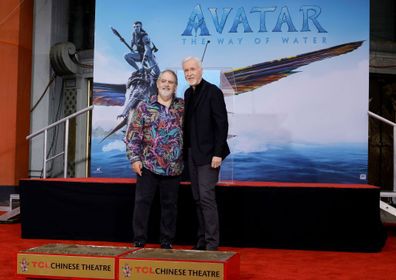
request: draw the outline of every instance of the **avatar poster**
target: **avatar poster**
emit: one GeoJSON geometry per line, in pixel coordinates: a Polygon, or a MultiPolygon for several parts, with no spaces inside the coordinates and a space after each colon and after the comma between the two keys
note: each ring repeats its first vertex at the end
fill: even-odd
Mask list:
{"type": "Polygon", "coordinates": [[[222,164],[220,180],[252,181],[347,183],[367,183],[368,135],[369,15],[369,0],[331,1],[307,0],[271,1],[159,1],[101,0],[96,2],[94,69],[94,81],[91,153],[91,177],[134,177],[127,158],[123,140],[130,113],[148,94],[147,86],[155,81],[158,71],[169,69],[177,70],[179,83],[177,95],[182,97],[188,86],[184,79],[181,63],[185,57],[192,56],[203,59],[204,79],[219,86],[223,90],[227,107],[229,123],[228,142],[232,153],[222,164]],[[135,22],[140,22],[141,28],[149,40],[151,54],[142,60],[140,48],[132,45],[135,22]]]}

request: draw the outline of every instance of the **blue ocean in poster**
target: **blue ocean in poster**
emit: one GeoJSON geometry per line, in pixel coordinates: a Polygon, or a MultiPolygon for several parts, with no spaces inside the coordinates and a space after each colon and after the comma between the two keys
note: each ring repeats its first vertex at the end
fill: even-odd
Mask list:
{"type": "MultiPolygon", "coordinates": [[[[366,162],[367,152],[367,146],[360,144],[344,144],[342,145],[310,145],[274,146],[266,151],[260,152],[231,154],[225,161],[222,167],[221,174],[221,180],[232,180],[235,178],[242,181],[271,181],[294,182],[315,182],[338,183],[367,183],[367,178],[366,174],[367,166],[366,162]]],[[[91,171],[91,177],[118,177],[122,178],[135,177],[131,170],[130,165],[124,153],[116,149],[103,152],[103,148],[110,144],[113,141],[122,141],[113,139],[107,139],[100,144],[100,138],[93,138],[91,144],[92,151],[91,156],[92,160],[91,171]]]]}

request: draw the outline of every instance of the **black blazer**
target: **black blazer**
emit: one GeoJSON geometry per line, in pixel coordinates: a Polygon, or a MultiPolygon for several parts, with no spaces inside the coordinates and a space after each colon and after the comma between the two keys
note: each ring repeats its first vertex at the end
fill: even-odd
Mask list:
{"type": "MultiPolygon", "coordinates": [[[[201,165],[210,164],[213,156],[217,156],[223,159],[230,153],[229,147],[227,143],[228,131],[228,120],[226,106],[224,100],[224,96],[221,90],[216,86],[202,79],[200,83],[196,88],[196,92],[193,93],[192,87],[188,88],[184,93],[185,104],[184,143],[188,145],[185,148],[191,147],[193,161],[197,165],[201,165]],[[192,94],[196,94],[192,100],[192,94]]],[[[187,149],[185,149],[185,155],[187,155],[187,149]]]]}

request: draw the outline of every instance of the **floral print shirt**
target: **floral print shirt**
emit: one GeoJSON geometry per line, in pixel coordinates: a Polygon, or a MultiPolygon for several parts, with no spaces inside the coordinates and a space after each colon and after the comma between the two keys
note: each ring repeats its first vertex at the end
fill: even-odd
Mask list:
{"type": "Polygon", "coordinates": [[[183,159],[182,155],[183,139],[182,124],[183,126],[184,101],[179,98],[174,98],[169,108],[157,102],[157,96],[153,96],[148,102],[141,102],[133,112],[130,123],[127,129],[126,135],[124,140],[126,144],[127,156],[131,163],[138,161],[142,161],[143,167],[158,175],[169,176],[181,175],[183,168],[183,159]]]}

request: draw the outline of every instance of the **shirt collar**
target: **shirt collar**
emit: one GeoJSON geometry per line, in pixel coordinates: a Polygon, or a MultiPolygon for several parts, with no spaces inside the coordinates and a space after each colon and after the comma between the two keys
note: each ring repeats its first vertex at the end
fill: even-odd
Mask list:
{"type": "Polygon", "coordinates": [[[204,81],[203,77],[200,82],[195,88],[195,91],[192,87],[191,85],[191,88],[192,90],[197,93],[200,92],[201,89],[203,85],[204,81]]]}
{"type": "MultiPolygon", "coordinates": [[[[151,95],[149,102],[152,105],[157,104],[155,103],[160,104],[158,101],[158,96],[157,94],[152,96],[151,95]]],[[[171,107],[173,103],[174,105],[174,103],[176,99],[176,98],[174,95],[172,98],[171,107]]]]}

